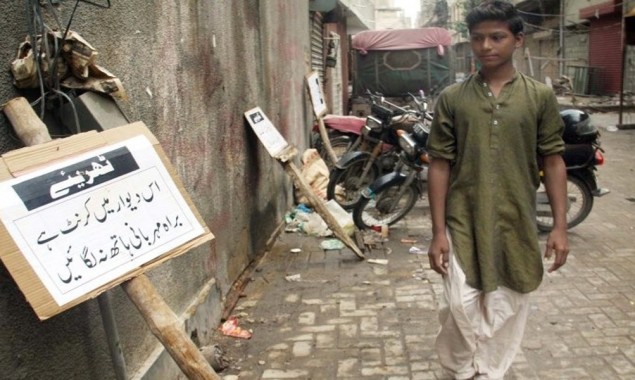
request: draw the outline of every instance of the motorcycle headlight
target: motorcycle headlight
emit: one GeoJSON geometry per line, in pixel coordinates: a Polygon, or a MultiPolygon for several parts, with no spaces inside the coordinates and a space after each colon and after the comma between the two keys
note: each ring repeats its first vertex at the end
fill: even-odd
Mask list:
{"type": "Polygon", "coordinates": [[[404,133],[399,136],[399,145],[402,150],[408,155],[411,157],[414,157],[416,153],[417,149],[417,145],[413,138],[412,138],[410,134],[404,133]]]}

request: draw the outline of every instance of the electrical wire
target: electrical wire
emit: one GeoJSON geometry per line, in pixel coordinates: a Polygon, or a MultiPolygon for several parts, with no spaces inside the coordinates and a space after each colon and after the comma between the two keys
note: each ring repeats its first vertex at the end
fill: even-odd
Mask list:
{"type": "Polygon", "coordinates": [[[28,34],[34,58],[40,97],[31,103],[31,107],[40,105],[40,119],[44,119],[47,103],[47,97],[52,93],[58,98],[58,102],[62,105],[62,98],[67,101],[72,109],[77,133],[81,131],[77,111],[73,101],[61,88],[61,77],[58,73],[62,50],[80,2],[92,5],[101,8],[111,8],[111,0],[106,0],[105,5],[87,0],[76,0],[65,29],[63,28],[52,0],[45,0],[44,5],[53,18],[58,30],[63,33],[61,40],[54,36],[54,31],[45,23],[42,11],[42,5],[40,0],[25,0],[25,5],[28,22],[28,34]],[[45,83],[42,67],[46,67],[48,74],[47,83],[45,83]],[[49,40],[49,35],[53,36],[52,41],[49,40]]]}

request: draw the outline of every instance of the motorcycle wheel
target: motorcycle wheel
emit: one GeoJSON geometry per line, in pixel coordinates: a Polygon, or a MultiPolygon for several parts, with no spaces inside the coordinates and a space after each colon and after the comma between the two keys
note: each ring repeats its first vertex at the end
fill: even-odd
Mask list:
{"type": "MultiPolygon", "coordinates": [[[[355,140],[348,136],[342,135],[338,136],[330,137],[329,141],[337,159],[341,158],[349,149],[355,140]]],[[[316,147],[318,152],[325,162],[328,168],[330,169],[336,164],[331,161],[324,144],[320,138],[316,147]]]]}
{"type": "Polygon", "coordinates": [[[395,184],[384,189],[374,194],[370,197],[362,196],[360,200],[355,207],[353,214],[353,219],[356,226],[361,229],[367,229],[374,226],[391,225],[402,219],[414,207],[419,195],[419,191],[414,183],[404,189],[403,193],[399,198],[399,193],[402,188],[402,184],[395,184]]]}
{"type": "MultiPolygon", "coordinates": [[[[581,223],[588,216],[592,209],[594,199],[591,191],[587,184],[582,180],[574,176],[567,176],[567,198],[568,198],[566,215],[567,221],[567,228],[569,229],[574,227],[581,223]]],[[[548,211],[547,215],[537,215],[537,226],[539,231],[548,232],[552,230],[553,226],[553,218],[548,211]]],[[[544,185],[541,185],[538,191],[538,198],[548,199],[546,197],[544,185]]]]}
{"type": "Polygon", "coordinates": [[[334,199],[344,210],[351,210],[356,205],[360,198],[362,189],[366,188],[376,179],[379,173],[377,166],[373,164],[364,178],[361,178],[364,167],[367,165],[370,155],[364,159],[359,160],[352,163],[344,169],[332,169],[327,188],[327,199],[334,199]]]}

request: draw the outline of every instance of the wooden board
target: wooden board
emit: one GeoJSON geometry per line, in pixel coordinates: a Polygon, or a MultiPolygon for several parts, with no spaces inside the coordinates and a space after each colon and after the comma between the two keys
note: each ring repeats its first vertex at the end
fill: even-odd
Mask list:
{"type": "Polygon", "coordinates": [[[0,192],[4,201],[0,208],[0,257],[40,319],[45,320],[147,271],[214,238],[195,207],[157,140],[141,121],[99,133],[93,131],[13,151],[0,157],[0,192]],[[100,245],[106,241],[110,243],[108,247],[100,245]]]}

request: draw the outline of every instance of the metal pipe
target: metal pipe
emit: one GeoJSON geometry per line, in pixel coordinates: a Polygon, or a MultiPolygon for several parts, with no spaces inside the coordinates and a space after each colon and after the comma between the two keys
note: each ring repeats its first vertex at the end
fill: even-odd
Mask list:
{"type": "Polygon", "coordinates": [[[109,293],[107,291],[98,296],[98,301],[104,328],[117,380],[128,380],[125,361],[121,347],[118,332],[111,305],[109,293]]]}

